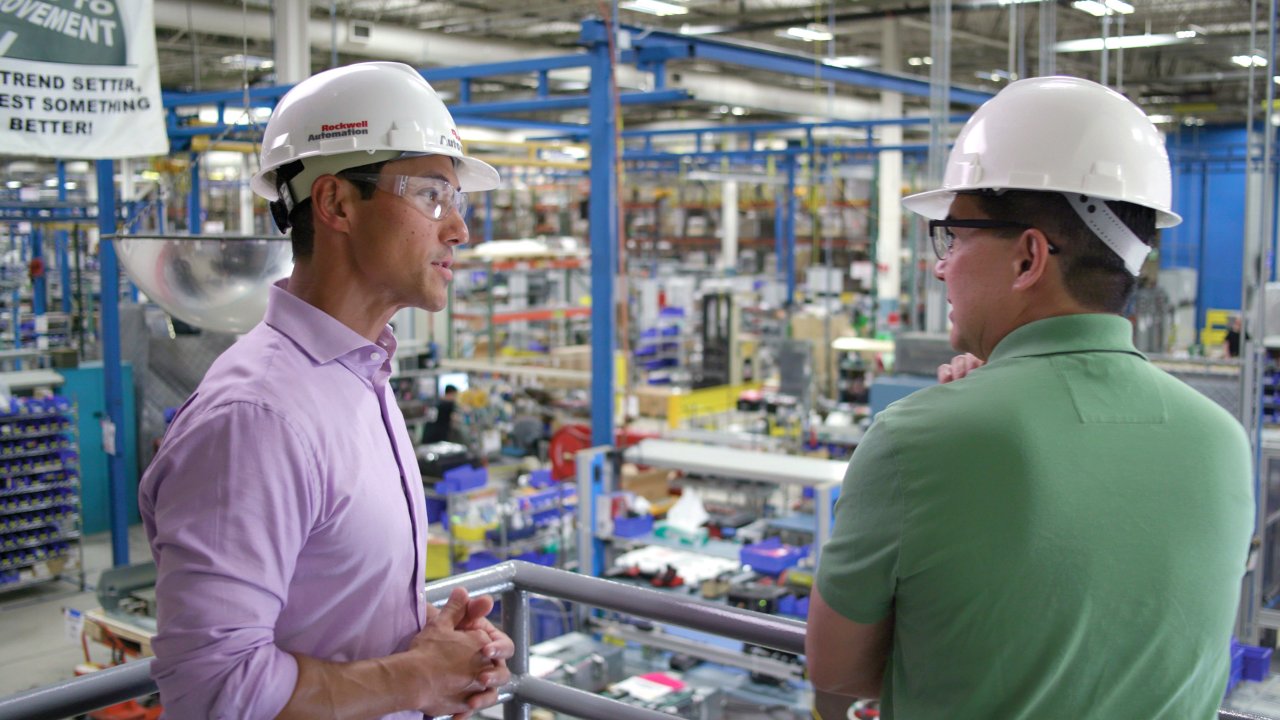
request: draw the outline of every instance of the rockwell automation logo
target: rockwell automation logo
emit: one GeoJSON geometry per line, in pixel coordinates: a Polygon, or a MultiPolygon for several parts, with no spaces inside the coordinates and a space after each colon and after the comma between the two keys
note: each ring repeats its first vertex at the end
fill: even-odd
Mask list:
{"type": "Polygon", "coordinates": [[[308,135],[308,141],[313,142],[344,137],[368,135],[368,120],[353,122],[347,122],[325,123],[320,126],[320,132],[308,135]]]}
{"type": "Polygon", "coordinates": [[[442,135],[440,137],[440,144],[453,149],[461,153],[463,149],[461,140],[456,128],[450,129],[451,137],[442,135]]]}

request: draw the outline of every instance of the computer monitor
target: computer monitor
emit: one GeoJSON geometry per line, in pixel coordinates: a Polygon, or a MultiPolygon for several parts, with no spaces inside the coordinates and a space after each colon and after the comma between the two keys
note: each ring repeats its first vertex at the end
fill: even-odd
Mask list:
{"type": "Polygon", "coordinates": [[[450,373],[442,373],[437,376],[437,397],[443,396],[447,386],[452,385],[457,388],[459,392],[466,391],[469,386],[469,381],[468,374],[464,372],[454,372],[450,373]]]}

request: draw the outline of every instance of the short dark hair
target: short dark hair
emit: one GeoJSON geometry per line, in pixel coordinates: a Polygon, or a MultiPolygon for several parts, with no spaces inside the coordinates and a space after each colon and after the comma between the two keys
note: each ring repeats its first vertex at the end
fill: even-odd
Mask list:
{"type": "Polygon", "coordinates": [[[458,392],[458,388],[454,385],[450,384],[447,384],[444,389],[444,393],[443,394],[447,395],[451,393],[455,393],[458,392]]]}
{"type": "MultiPolygon", "coordinates": [[[[1062,266],[1063,278],[1068,293],[1083,306],[1093,311],[1119,314],[1124,312],[1137,285],[1137,278],[1126,269],[1123,259],[1106,245],[1092,232],[1061,193],[1043,191],[1010,190],[1006,191],[980,191],[972,193],[982,211],[991,218],[1021,222],[1041,230],[1058,249],[1057,257],[1062,266]]],[[[1122,201],[1106,201],[1107,207],[1144,243],[1155,248],[1157,237],[1155,209],[1122,201]]]]}
{"type": "MultiPolygon", "coordinates": [[[[310,197],[295,206],[289,216],[291,246],[295,262],[310,258],[314,248],[314,226],[312,216],[312,203],[310,197]]],[[[336,174],[340,176],[346,173],[369,174],[377,175],[389,160],[345,169],[336,174]]],[[[362,182],[354,182],[363,200],[369,200],[376,188],[373,184],[362,182]]]]}

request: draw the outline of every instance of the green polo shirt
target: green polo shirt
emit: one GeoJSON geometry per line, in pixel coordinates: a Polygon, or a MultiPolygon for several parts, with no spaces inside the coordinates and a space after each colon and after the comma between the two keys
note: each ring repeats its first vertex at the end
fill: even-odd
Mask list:
{"type": "Polygon", "coordinates": [[[1076,315],[1031,322],[1002,339],[986,365],[955,382],[918,391],[881,412],[852,457],[836,512],[835,530],[821,557],[817,582],[827,604],[854,622],[873,624],[895,611],[893,645],[883,694],[885,718],[963,720],[1080,718],[1215,719],[1229,670],[1229,645],[1254,518],[1249,444],[1239,423],[1215,403],[1148,362],[1133,346],[1129,321],[1114,315],[1076,315]]]}

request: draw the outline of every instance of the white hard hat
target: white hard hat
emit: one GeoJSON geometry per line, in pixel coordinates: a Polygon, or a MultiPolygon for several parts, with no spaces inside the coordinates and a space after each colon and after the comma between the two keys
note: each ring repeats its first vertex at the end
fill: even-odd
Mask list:
{"type": "Polygon", "coordinates": [[[1165,144],[1157,129],[1143,112],[1123,95],[1095,82],[1073,77],[1056,76],[1025,79],[1010,84],[978,109],[959,133],[949,158],[941,188],[908,196],[903,201],[905,208],[931,219],[945,219],[958,190],[1010,189],[1057,192],[1131,203],[1156,210],[1156,228],[1175,227],[1182,219],[1171,210],[1171,171],[1165,144]]]}
{"type": "Polygon", "coordinates": [[[465,156],[453,118],[431,85],[409,65],[391,62],[365,62],[324,71],[300,82],[281,99],[268,121],[263,137],[259,171],[251,178],[253,192],[271,201],[284,200],[290,208],[309,197],[311,183],[321,175],[405,156],[444,155],[453,158],[461,189],[468,192],[491,190],[500,184],[497,171],[484,161],[465,156]],[[288,179],[290,198],[281,198],[276,171],[295,161],[302,161],[304,171],[288,179]]]}

